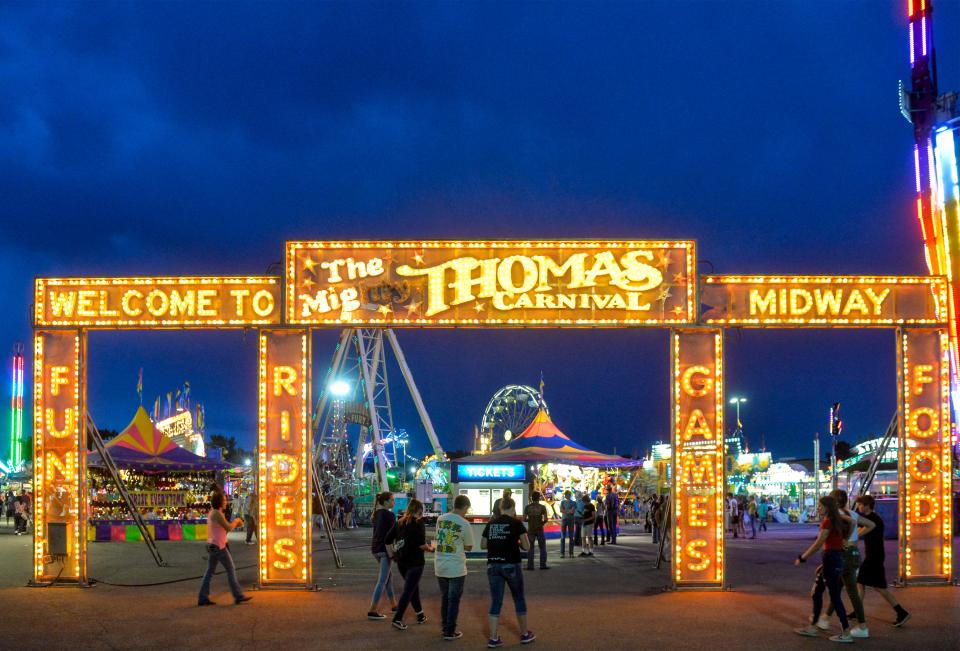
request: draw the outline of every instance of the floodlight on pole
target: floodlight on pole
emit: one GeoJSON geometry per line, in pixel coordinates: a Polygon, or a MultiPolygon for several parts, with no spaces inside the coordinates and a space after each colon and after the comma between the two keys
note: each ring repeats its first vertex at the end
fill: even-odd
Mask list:
{"type": "Polygon", "coordinates": [[[740,417],[740,405],[748,400],[744,397],[732,397],[729,402],[733,405],[736,405],[737,421],[737,425],[738,429],[742,429],[742,423],[740,417]]]}
{"type": "Polygon", "coordinates": [[[351,389],[350,385],[346,381],[340,380],[335,380],[329,384],[328,388],[331,394],[338,397],[342,397],[348,395],[351,389]]]}

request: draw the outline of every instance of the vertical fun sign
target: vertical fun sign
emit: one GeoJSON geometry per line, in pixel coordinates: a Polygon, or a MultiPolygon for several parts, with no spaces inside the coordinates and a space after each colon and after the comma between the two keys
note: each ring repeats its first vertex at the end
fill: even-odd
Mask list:
{"type": "Polygon", "coordinates": [[[899,454],[900,506],[900,575],[903,582],[949,581],[952,569],[952,537],[951,472],[948,338],[944,330],[923,328],[919,329],[902,329],[898,331],[898,359],[900,423],[899,454]]]}
{"type": "Polygon", "coordinates": [[[673,471],[673,580],[677,587],[722,587],[724,577],[723,500],[724,472],[722,334],[720,330],[711,329],[695,330],[672,331],[671,365],[673,376],[672,404],[674,425],[673,471]]]}
{"type": "Polygon", "coordinates": [[[265,330],[260,332],[259,441],[258,447],[259,527],[259,581],[262,586],[279,585],[306,585],[310,579],[310,466],[308,462],[310,446],[308,413],[309,367],[309,337],[306,330],[265,330]]]}
{"type": "Polygon", "coordinates": [[[85,383],[85,335],[77,330],[36,331],[34,343],[34,581],[41,584],[54,580],[82,583],[86,582],[86,496],[85,492],[86,440],[84,435],[85,383]]]}

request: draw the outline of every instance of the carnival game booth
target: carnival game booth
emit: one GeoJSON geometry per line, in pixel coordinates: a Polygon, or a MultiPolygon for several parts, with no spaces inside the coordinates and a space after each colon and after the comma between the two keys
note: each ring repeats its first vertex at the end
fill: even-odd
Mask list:
{"type": "MultiPolygon", "coordinates": [[[[207,534],[206,513],[209,508],[208,495],[217,478],[217,473],[229,467],[226,462],[201,457],[179,446],[158,429],[141,405],[130,424],[117,436],[108,442],[106,446],[119,471],[129,493],[155,540],[205,540],[207,534]]],[[[140,532],[129,513],[99,453],[91,451],[88,455],[88,472],[91,501],[91,514],[88,524],[88,540],[100,542],[141,540],[140,532]]]]}
{"type": "MultiPolygon", "coordinates": [[[[563,490],[593,491],[600,483],[611,480],[605,471],[616,471],[639,468],[644,462],[593,451],[572,440],[555,425],[545,410],[541,409],[529,426],[500,449],[484,454],[465,457],[452,462],[453,495],[468,495],[471,501],[471,511],[468,519],[481,528],[490,518],[494,502],[501,497],[505,489],[510,488],[519,514],[528,503],[531,490],[539,490],[544,496],[545,502],[554,517],[560,515],[553,503],[561,501],[563,490]]],[[[546,528],[546,538],[556,538],[560,535],[558,522],[549,522],[546,528]]]]}

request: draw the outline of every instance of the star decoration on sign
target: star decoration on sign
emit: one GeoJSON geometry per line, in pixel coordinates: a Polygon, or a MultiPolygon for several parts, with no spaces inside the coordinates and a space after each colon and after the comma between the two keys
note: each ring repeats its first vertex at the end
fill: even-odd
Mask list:
{"type": "Polygon", "coordinates": [[[308,278],[303,281],[303,286],[307,288],[308,288],[314,285],[316,283],[311,279],[308,278]]]}
{"type": "Polygon", "coordinates": [[[314,268],[317,264],[311,257],[307,257],[303,264],[304,269],[312,273],[314,268]]]}
{"type": "Polygon", "coordinates": [[[663,268],[665,270],[669,265],[668,252],[664,250],[659,253],[657,257],[657,261],[656,265],[663,268]]]}
{"type": "Polygon", "coordinates": [[[678,286],[686,286],[686,280],[681,272],[673,275],[672,280],[673,283],[678,286]]]}
{"type": "Polygon", "coordinates": [[[411,301],[406,307],[408,317],[412,315],[419,310],[422,301],[411,301]]]}
{"type": "Polygon", "coordinates": [[[673,314],[678,318],[683,318],[685,315],[685,309],[681,306],[677,306],[672,309],[673,314]]]}
{"type": "Polygon", "coordinates": [[[478,314],[485,309],[484,304],[478,301],[474,306],[474,308],[473,308],[478,314]]]}
{"type": "Polygon", "coordinates": [[[393,312],[392,308],[388,305],[380,305],[377,311],[382,314],[386,317],[393,312]]]}
{"type": "Polygon", "coordinates": [[[422,253],[423,252],[416,252],[414,255],[414,259],[417,263],[421,265],[424,263],[424,259],[422,253]]]}

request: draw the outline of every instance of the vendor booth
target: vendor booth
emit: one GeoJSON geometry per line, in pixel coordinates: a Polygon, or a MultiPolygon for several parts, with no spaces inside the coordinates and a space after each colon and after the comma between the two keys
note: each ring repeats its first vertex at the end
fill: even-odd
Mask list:
{"type": "MultiPolygon", "coordinates": [[[[105,445],[108,450],[134,503],[156,540],[202,540],[206,538],[206,514],[209,507],[208,496],[219,472],[230,466],[225,462],[201,457],[179,446],[158,429],[141,405],[130,425],[105,445]]],[[[99,453],[91,452],[88,456],[91,508],[88,526],[88,541],[105,541],[141,540],[140,532],[132,519],[99,453]]]]}
{"type": "MultiPolygon", "coordinates": [[[[609,474],[600,470],[616,471],[641,467],[642,461],[596,452],[572,440],[555,425],[546,411],[541,409],[530,425],[504,447],[486,454],[473,455],[454,461],[452,465],[453,493],[467,495],[471,501],[471,512],[467,518],[482,528],[492,513],[492,504],[510,487],[519,515],[529,501],[530,491],[537,490],[543,494],[545,503],[553,516],[559,515],[552,505],[562,499],[562,492],[567,489],[591,493],[603,484],[615,483],[609,474]],[[575,478],[579,481],[576,486],[562,483],[575,478]]],[[[547,538],[559,537],[559,526],[552,522],[546,528],[547,538]]]]}

